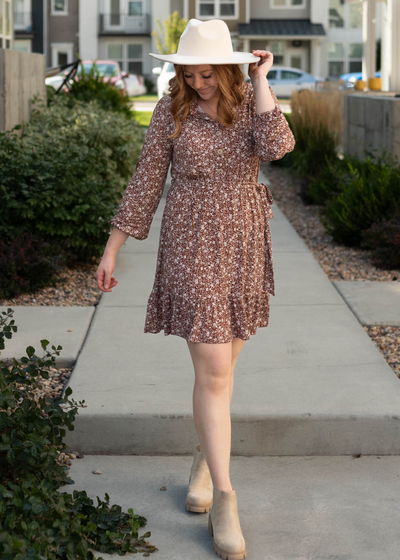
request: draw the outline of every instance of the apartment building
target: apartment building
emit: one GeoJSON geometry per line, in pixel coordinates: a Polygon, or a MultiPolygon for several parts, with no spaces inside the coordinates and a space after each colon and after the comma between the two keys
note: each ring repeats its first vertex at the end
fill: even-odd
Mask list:
{"type": "MultiPolygon", "coordinates": [[[[155,40],[151,33],[156,24],[156,19],[164,20],[176,9],[184,19],[196,18],[202,20],[217,18],[224,19],[230,29],[234,50],[266,49],[273,52],[276,63],[301,69],[317,76],[335,78],[342,73],[361,70],[363,49],[362,28],[362,0],[347,1],[343,0],[14,0],[15,48],[32,52],[44,52],[48,66],[71,62],[79,55],[81,59],[109,58],[119,61],[124,71],[152,76],[152,68],[159,63],[150,57],[148,53],[157,51],[155,40]]],[[[0,0],[4,15],[10,0],[0,0]]]]}
{"type": "Polygon", "coordinates": [[[154,37],[151,36],[151,32],[156,26],[156,19],[165,20],[169,14],[177,10],[183,17],[183,2],[178,0],[80,0],[80,29],[86,29],[85,35],[80,35],[80,52],[81,58],[110,58],[119,62],[123,70],[128,72],[152,77],[153,60],[149,56],[149,52],[157,52],[154,37]],[[97,20],[93,19],[93,13],[97,13],[97,20]]]}
{"type": "Polygon", "coordinates": [[[239,50],[250,51],[254,49],[270,50],[274,55],[275,63],[300,69],[322,77],[336,77],[344,72],[361,70],[362,58],[362,1],[351,3],[339,0],[185,0],[187,17],[194,17],[203,20],[214,17],[219,17],[225,20],[230,28],[234,46],[239,50]]]}

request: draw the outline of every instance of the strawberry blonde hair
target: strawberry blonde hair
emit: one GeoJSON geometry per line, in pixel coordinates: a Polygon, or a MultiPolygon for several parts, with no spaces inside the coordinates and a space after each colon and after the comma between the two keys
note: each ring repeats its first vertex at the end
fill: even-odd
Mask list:
{"type": "MultiPolygon", "coordinates": [[[[236,107],[240,105],[244,98],[243,90],[244,80],[244,74],[238,64],[229,64],[225,65],[211,65],[217,77],[219,87],[221,94],[218,102],[217,111],[218,118],[222,124],[228,127],[232,124],[235,115],[236,107]]],[[[189,107],[194,98],[198,96],[194,89],[187,84],[184,77],[183,65],[174,64],[176,74],[169,82],[171,92],[170,95],[172,97],[171,112],[175,121],[176,126],[176,130],[169,138],[173,139],[179,135],[181,131],[181,121],[187,117],[189,113],[189,107]]]]}

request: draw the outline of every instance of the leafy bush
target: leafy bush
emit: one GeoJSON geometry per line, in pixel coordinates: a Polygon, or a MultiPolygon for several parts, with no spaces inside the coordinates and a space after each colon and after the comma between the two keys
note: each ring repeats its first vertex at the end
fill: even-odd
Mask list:
{"type": "Polygon", "coordinates": [[[338,242],[349,246],[360,245],[363,231],[369,229],[374,222],[382,219],[387,220],[391,218],[397,203],[400,199],[400,167],[393,167],[393,163],[386,155],[374,162],[370,156],[355,165],[351,161],[346,161],[348,169],[340,182],[340,191],[336,196],[329,198],[321,211],[321,220],[328,233],[338,242]]]}
{"type": "Polygon", "coordinates": [[[109,234],[108,221],[114,213],[140,154],[143,142],[144,133],[138,124],[121,114],[103,109],[94,101],[89,103],[75,101],[74,108],[69,108],[66,98],[58,98],[49,108],[38,102],[30,122],[23,128],[21,139],[16,136],[15,130],[0,133],[0,236],[9,240],[26,232],[39,234],[51,242],[61,241],[69,254],[80,260],[89,260],[101,254],[109,234]]]}
{"type": "MultiPolygon", "coordinates": [[[[131,508],[124,514],[118,505],[109,506],[109,496],[105,493],[105,502],[98,498],[96,507],[85,492],[58,493],[60,486],[73,483],[58,456],[65,447],[63,440],[67,429],[71,431],[79,407],[85,406],[83,401],[77,402],[70,397],[72,390],[67,388],[63,397],[50,398],[43,389],[43,381],[49,378],[48,367],[54,367],[55,356],[60,354],[61,346],[52,346],[53,352],[47,350],[48,340],[41,340],[41,346],[45,353],[43,359],[37,356],[33,347],[26,347],[27,355],[19,360],[13,358],[11,367],[0,361],[0,557],[4,560],[90,560],[95,558],[91,548],[107,553],[144,552],[145,557],[157,549],[145,540],[150,536],[149,532],[139,537],[137,531],[147,523],[145,518],[135,514],[131,508]]],[[[4,349],[6,339],[10,339],[17,330],[12,314],[12,309],[0,313],[0,350],[4,349]]]]}
{"type": "Polygon", "coordinates": [[[59,270],[65,263],[65,255],[58,244],[54,245],[30,233],[26,233],[6,241],[0,237],[0,298],[5,298],[18,296],[23,292],[32,292],[47,285],[55,283],[56,279],[55,272],[59,270]]]}
{"type": "Polygon", "coordinates": [[[322,205],[326,204],[328,200],[337,196],[341,191],[342,185],[349,182],[351,176],[349,172],[349,165],[353,168],[362,171],[364,163],[356,157],[347,155],[327,162],[326,166],[315,177],[311,177],[307,189],[306,195],[308,203],[322,205]]]}
{"type": "Polygon", "coordinates": [[[74,107],[76,100],[88,103],[95,100],[103,110],[114,111],[124,114],[128,119],[132,119],[134,115],[129,97],[116,87],[105,81],[94,63],[89,72],[85,72],[84,67],[81,65],[82,73],[76,80],[71,80],[69,84],[68,91],[61,91],[57,96],[65,97],[69,107],[74,107]]]}
{"type": "Polygon", "coordinates": [[[398,205],[393,215],[390,219],[382,219],[373,223],[371,227],[362,233],[361,247],[372,250],[372,258],[373,262],[378,268],[391,269],[400,269],[400,206],[398,205]]]}
{"type": "Polygon", "coordinates": [[[144,84],[146,88],[146,93],[148,94],[152,94],[154,89],[155,85],[151,80],[145,77],[144,80],[144,84]]]}

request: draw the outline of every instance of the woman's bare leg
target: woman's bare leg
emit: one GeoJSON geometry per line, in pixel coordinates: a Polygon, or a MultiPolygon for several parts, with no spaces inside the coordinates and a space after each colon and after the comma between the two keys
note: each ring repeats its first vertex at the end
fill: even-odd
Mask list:
{"type": "Polygon", "coordinates": [[[195,381],[193,395],[193,411],[196,430],[199,438],[201,448],[208,465],[214,487],[224,491],[230,491],[232,487],[230,480],[229,471],[231,444],[231,431],[230,402],[233,379],[233,369],[239,352],[241,344],[237,342],[218,344],[194,343],[188,342],[189,349],[192,357],[195,373],[195,381]]]}
{"type": "Polygon", "coordinates": [[[231,402],[233,390],[234,382],[234,370],[236,363],[238,357],[245,344],[245,340],[238,338],[234,338],[232,341],[232,354],[231,365],[230,388],[230,402],[231,402]]]}

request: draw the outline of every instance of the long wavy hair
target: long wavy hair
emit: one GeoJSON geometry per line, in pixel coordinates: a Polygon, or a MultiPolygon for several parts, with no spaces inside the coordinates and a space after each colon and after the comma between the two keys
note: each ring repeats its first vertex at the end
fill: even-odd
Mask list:
{"type": "MultiPolygon", "coordinates": [[[[221,94],[218,102],[217,111],[217,115],[220,122],[224,125],[228,127],[232,125],[237,107],[241,104],[244,98],[243,87],[245,82],[243,72],[238,64],[229,64],[225,65],[212,65],[213,69],[217,76],[219,88],[221,94]]],[[[175,132],[168,137],[172,139],[176,137],[181,133],[181,121],[188,116],[190,105],[195,97],[199,97],[195,90],[188,85],[185,80],[184,75],[183,65],[174,65],[176,74],[169,82],[172,100],[171,110],[176,126],[175,132]]]]}

